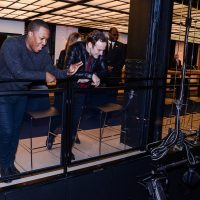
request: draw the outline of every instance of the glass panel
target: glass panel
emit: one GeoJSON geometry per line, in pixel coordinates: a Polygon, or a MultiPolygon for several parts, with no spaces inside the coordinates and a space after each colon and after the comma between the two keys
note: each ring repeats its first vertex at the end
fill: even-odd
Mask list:
{"type": "MultiPolygon", "coordinates": [[[[64,110],[63,97],[63,92],[60,90],[49,90],[46,85],[43,85],[32,83],[29,90],[24,94],[24,91],[11,91],[6,94],[0,93],[0,100],[1,104],[0,109],[1,119],[7,119],[7,123],[5,124],[0,121],[1,127],[4,131],[0,133],[3,134],[11,129],[7,128],[15,125],[19,131],[20,135],[18,139],[18,132],[12,132],[12,141],[7,145],[2,142],[0,146],[0,152],[5,154],[5,156],[0,158],[1,160],[1,164],[5,164],[6,167],[8,162],[15,160],[14,164],[17,169],[22,175],[26,172],[28,177],[30,171],[42,172],[47,168],[57,167],[61,165],[61,139],[63,123],[63,118],[61,110],[64,110]],[[5,116],[1,110],[6,108],[8,109],[5,116]],[[56,103],[59,98],[59,105],[56,103]],[[7,107],[5,102],[9,102],[7,107]],[[11,105],[13,106],[12,109],[9,109],[11,105]],[[15,148],[17,147],[16,155],[15,152],[15,148]],[[7,114],[11,111],[10,115],[7,114]],[[55,100],[55,94],[57,98],[55,100]],[[56,129],[54,130],[55,125],[56,129]]],[[[0,89],[7,84],[0,82],[0,89]]],[[[14,175],[19,175],[17,171],[14,175]]],[[[13,84],[23,84],[21,83],[15,83],[13,84]]],[[[14,128],[10,131],[14,131],[14,128]]]]}
{"type": "Polygon", "coordinates": [[[197,134],[200,126],[199,109],[200,81],[199,83],[200,73],[200,67],[199,46],[200,42],[199,27],[200,21],[199,14],[199,9],[198,4],[192,4],[191,15],[191,26],[188,35],[186,35],[186,25],[185,23],[188,11],[188,5],[178,3],[174,2],[173,12],[172,27],[171,36],[170,57],[166,83],[166,93],[162,131],[162,136],[163,138],[173,131],[177,129],[177,119],[180,119],[179,125],[180,131],[186,134],[186,135],[190,141],[198,141],[197,134]],[[185,65],[186,72],[185,75],[185,80],[183,86],[183,95],[181,107],[180,112],[180,118],[178,118],[177,109],[177,101],[180,97],[181,92],[182,70],[185,65]],[[187,52],[188,53],[184,54],[185,46],[185,36],[188,36],[187,52]],[[193,138],[189,136],[190,134],[193,138]]]}
{"type": "Polygon", "coordinates": [[[80,160],[99,156],[131,148],[120,142],[120,137],[122,129],[121,124],[122,126],[123,99],[124,101],[124,90],[121,90],[119,95],[117,90],[100,90],[100,89],[96,91],[85,91],[76,92],[74,96],[72,108],[72,115],[74,115],[76,123],[78,123],[78,130],[75,134],[75,128],[72,121],[72,131],[75,135],[75,144],[72,150],[75,156],[76,160],[80,160]]]}
{"type": "Polygon", "coordinates": [[[145,117],[141,114],[145,111],[139,109],[138,104],[142,105],[141,99],[139,102],[135,99],[135,93],[139,95],[145,91],[136,89],[116,86],[111,88],[107,87],[108,88],[103,87],[86,89],[72,89],[75,90],[72,97],[71,114],[69,117],[71,119],[70,136],[72,139],[72,163],[86,160],[87,159],[92,159],[110,155],[133,149],[138,149],[141,144],[142,136],[141,132],[145,123],[145,117]],[[132,110],[138,110],[133,114],[132,110]]]}

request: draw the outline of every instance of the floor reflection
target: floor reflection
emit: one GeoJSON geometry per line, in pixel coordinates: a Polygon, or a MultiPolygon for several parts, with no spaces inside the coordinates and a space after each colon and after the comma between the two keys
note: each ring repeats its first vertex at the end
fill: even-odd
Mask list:
{"type": "MultiPolygon", "coordinates": [[[[73,152],[75,156],[75,161],[81,160],[111,153],[124,150],[132,148],[120,142],[120,134],[121,128],[120,124],[115,126],[109,126],[105,127],[101,144],[99,138],[99,128],[87,130],[82,130],[78,131],[78,135],[81,143],[77,144],[73,147],[73,152]]],[[[18,169],[22,172],[39,169],[51,166],[60,165],[60,155],[61,150],[60,139],[60,135],[57,135],[55,143],[57,143],[50,151],[44,146],[46,141],[46,136],[37,137],[33,138],[33,148],[41,147],[33,150],[32,156],[33,162],[33,166],[31,170],[31,159],[30,142],[30,138],[22,139],[20,140],[20,144],[18,148],[16,159],[16,165],[18,169]]]]}

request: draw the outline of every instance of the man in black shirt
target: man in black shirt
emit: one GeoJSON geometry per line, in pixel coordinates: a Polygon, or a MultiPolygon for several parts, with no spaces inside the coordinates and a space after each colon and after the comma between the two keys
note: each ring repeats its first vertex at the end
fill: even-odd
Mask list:
{"type": "Polygon", "coordinates": [[[122,70],[123,66],[125,63],[125,45],[122,43],[118,41],[119,33],[117,29],[118,28],[112,27],[114,28],[110,28],[109,33],[109,37],[106,50],[105,51],[105,57],[107,62],[109,73],[110,79],[108,82],[108,86],[114,86],[119,85],[122,75],[122,70]]]}
{"type": "MultiPolygon", "coordinates": [[[[52,61],[45,46],[49,37],[49,27],[44,21],[37,19],[29,23],[27,35],[23,36],[8,38],[3,44],[0,51],[0,80],[5,82],[0,82],[0,92],[8,91],[19,91],[27,89],[29,82],[18,81],[21,80],[44,80],[49,83],[56,81],[56,78],[63,79],[75,73],[82,64],[83,62],[75,63],[66,70],[60,71],[53,66],[52,61]]],[[[20,173],[19,172],[14,164],[19,138],[19,131],[25,111],[27,99],[26,95],[3,95],[0,93],[0,169],[1,177],[4,177],[20,173]]]]}

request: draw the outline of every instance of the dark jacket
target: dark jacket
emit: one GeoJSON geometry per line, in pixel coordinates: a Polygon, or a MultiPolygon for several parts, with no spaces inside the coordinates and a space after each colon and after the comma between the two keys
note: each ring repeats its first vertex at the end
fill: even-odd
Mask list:
{"type": "Polygon", "coordinates": [[[114,46],[111,51],[108,51],[109,45],[108,43],[105,53],[105,55],[106,61],[108,66],[112,66],[113,68],[113,72],[121,72],[122,68],[125,63],[125,45],[122,43],[118,41],[116,41],[114,45],[114,46]]]}
{"type": "Polygon", "coordinates": [[[63,69],[65,62],[66,51],[64,48],[60,53],[58,60],[57,67],[59,69],[63,70],[63,69]]]}
{"type": "Polygon", "coordinates": [[[109,80],[108,78],[105,83],[106,83],[107,86],[115,86],[120,84],[122,75],[122,70],[123,66],[125,63],[125,57],[126,51],[125,44],[124,44],[120,42],[116,41],[113,47],[112,46],[112,50],[108,49],[110,48],[110,44],[107,45],[107,48],[105,52],[105,56],[107,65],[113,67],[112,71],[109,71],[108,76],[109,76],[109,80]]]}
{"type": "Polygon", "coordinates": [[[102,78],[106,76],[107,74],[107,67],[105,63],[105,60],[103,56],[99,56],[99,58],[97,59],[93,59],[90,70],[88,72],[86,68],[89,57],[89,54],[86,49],[86,43],[84,42],[78,42],[73,45],[72,45],[70,50],[68,54],[67,61],[66,60],[65,66],[66,68],[70,66],[70,65],[81,61],[83,62],[83,66],[81,66],[77,72],[74,76],[74,77],[79,78],[85,77],[86,78],[91,78],[94,73],[100,78],[102,78]]]}

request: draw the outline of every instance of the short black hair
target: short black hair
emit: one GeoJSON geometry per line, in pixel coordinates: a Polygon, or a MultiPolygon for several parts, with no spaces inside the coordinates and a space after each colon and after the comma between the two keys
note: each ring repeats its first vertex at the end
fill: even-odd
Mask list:
{"type": "Polygon", "coordinates": [[[99,39],[101,42],[107,42],[107,38],[104,34],[104,33],[98,30],[95,30],[93,31],[87,35],[86,42],[87,43],[91,42],[94,46],[99,39]]]}
{"type": "Polygon", "coordinates": [[[44,21],[40,19],[36,19],[32,21],[31,21],[28,26],[27,29],[28,33],[30,31],[35,31],[39,29],[41,27],[43,27],[49,30],[49,28],[48,24],[44,21]]]}
{"type": "Polygon", "coordinates": [[[110,28],[109,32],[111,33],[114,29],[115,30],[118,32],[118,29],[115,27],[111,27],[113,28],[110,28]]]}

